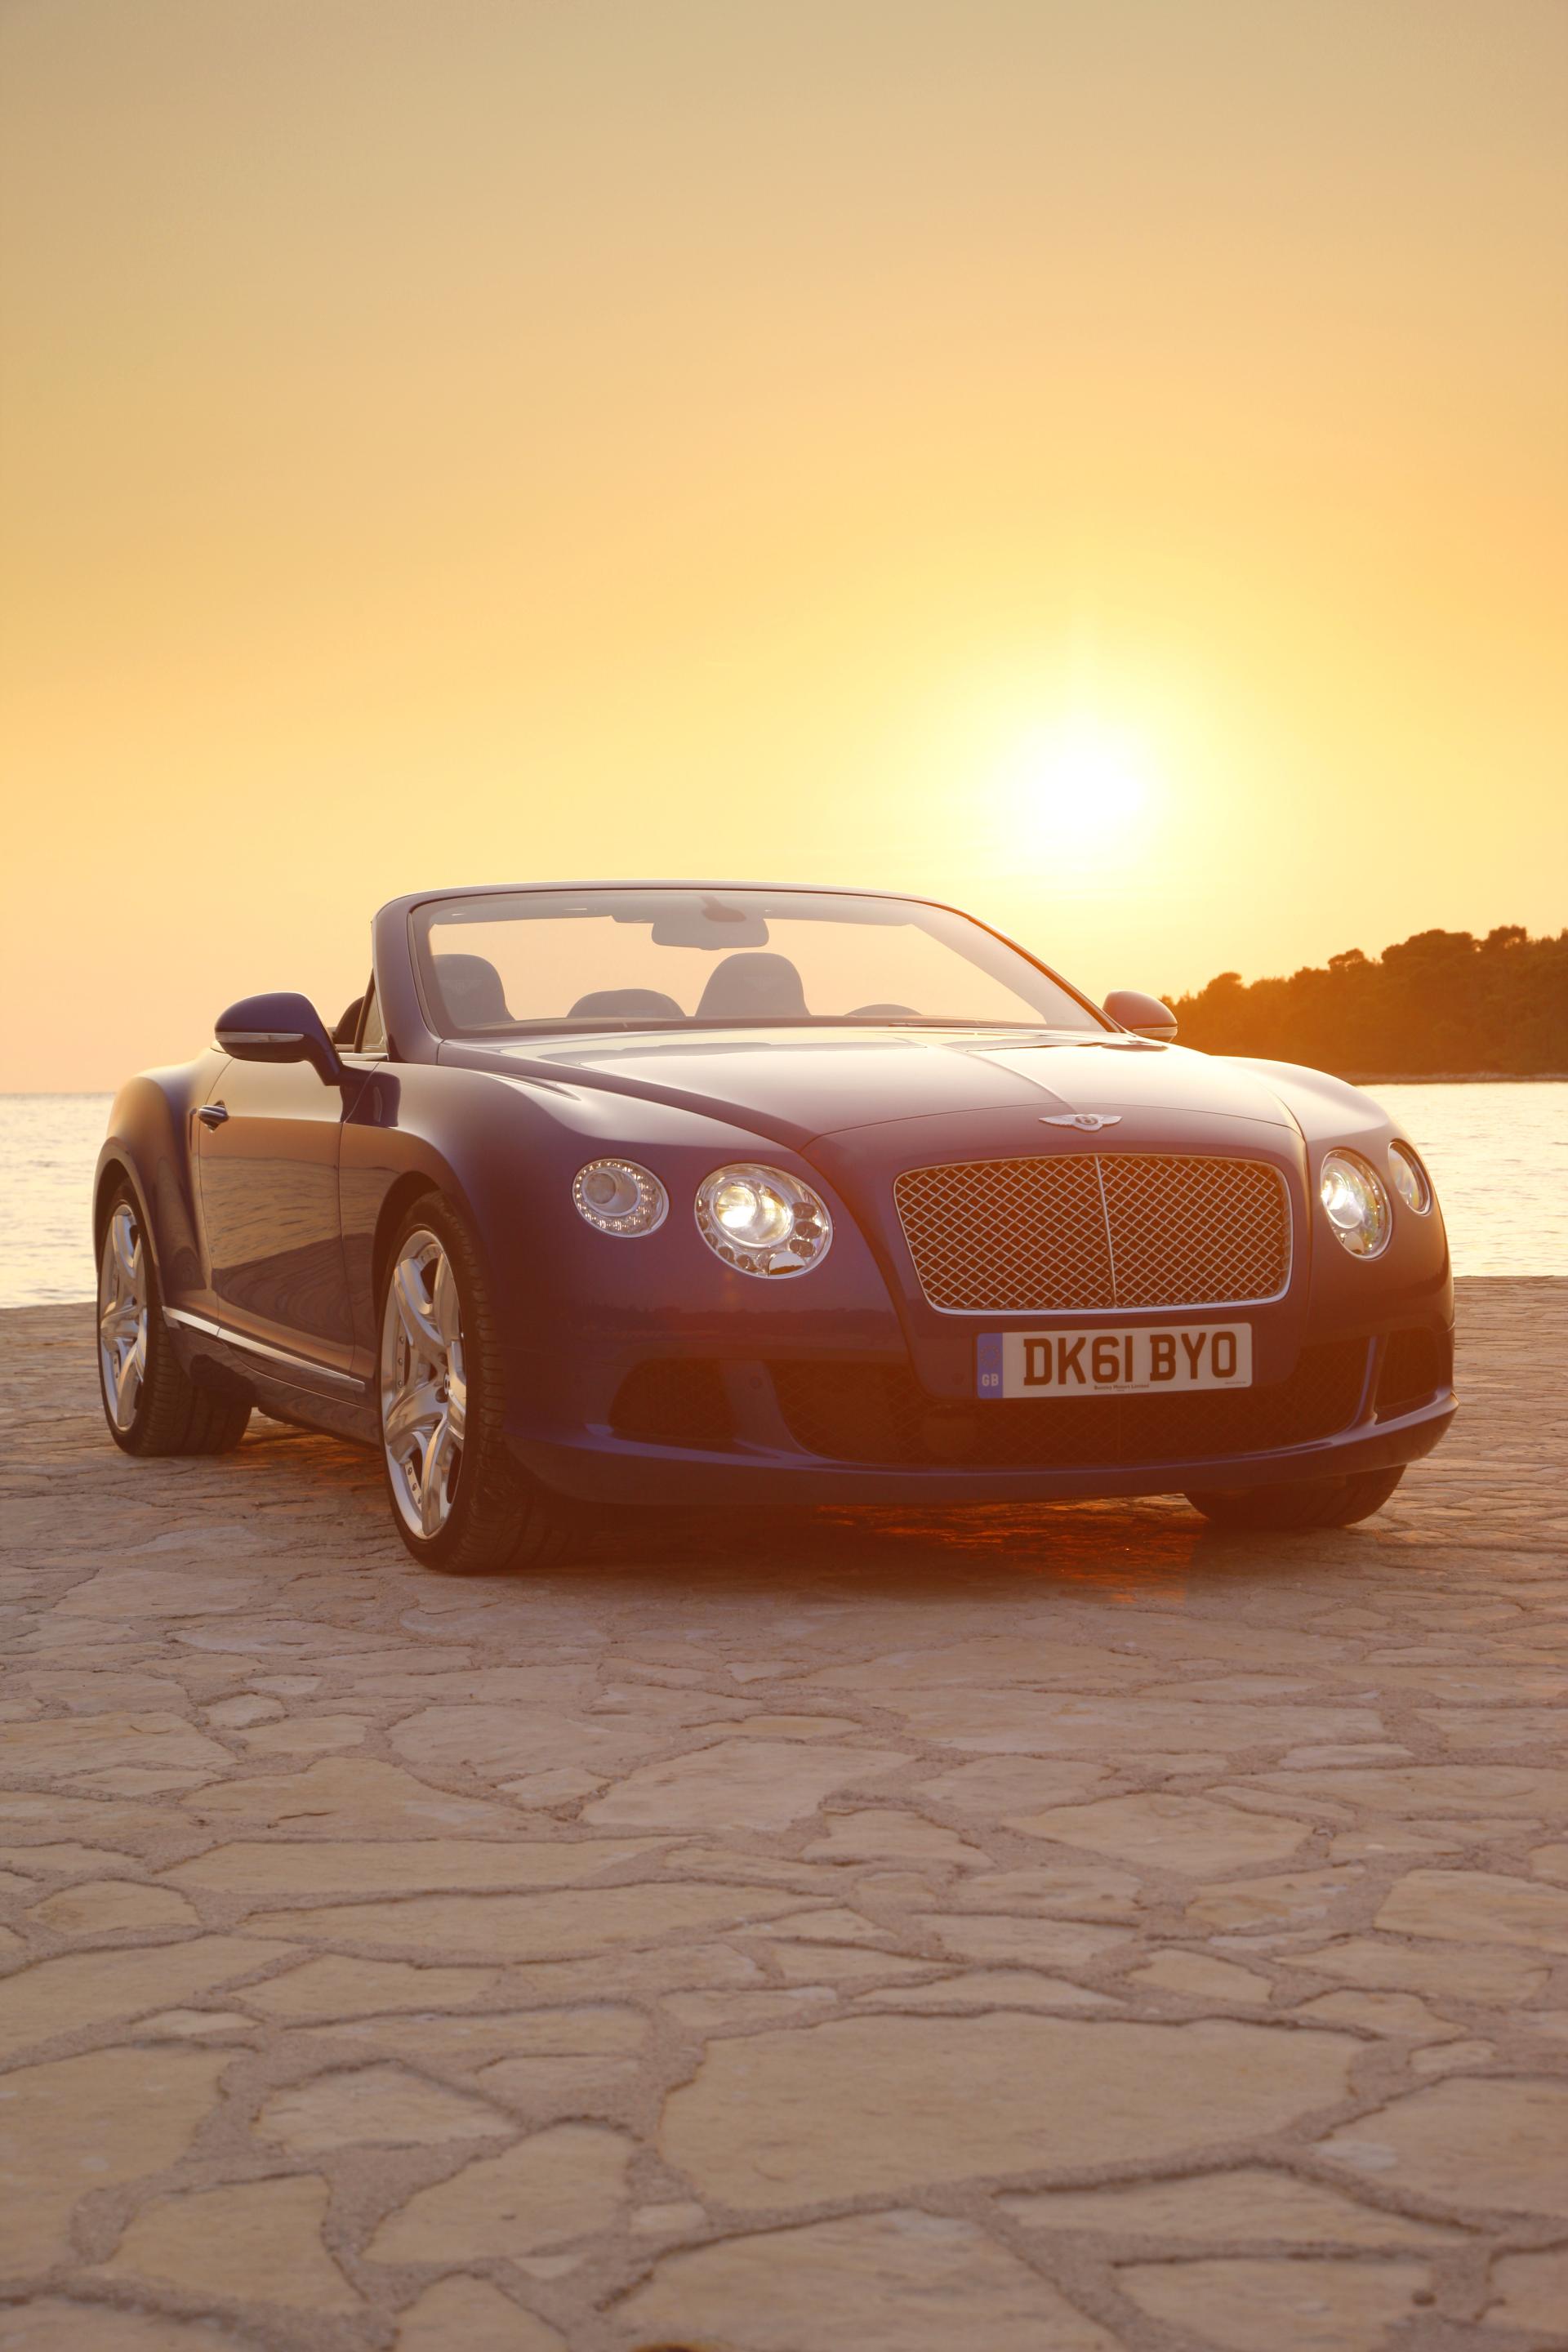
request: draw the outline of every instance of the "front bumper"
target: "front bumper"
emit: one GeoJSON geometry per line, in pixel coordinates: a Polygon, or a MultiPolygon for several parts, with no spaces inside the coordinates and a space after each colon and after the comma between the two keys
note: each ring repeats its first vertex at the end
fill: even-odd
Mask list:
{"type": "Polygon", "coordinates": [[[1279,1171],[1289,1200],[1294,1241],[1289,1281],[1279,1294],[1236,1307],[1089,1308],[1038,1314],[940,1310],[925,1296],[893,1202],[900,1170],[942,1161],[1041,1153],[1039,1118],[1014,1111],[985,1118],[924,1118],[817,1139],[800,1169],[830,1202],[836,1240],[822,1269],[797,1282],[761,1285],[721,1266],[683,1219],[635,1245],[571,1234],[555,1274],[510,1328],[508,1435],[518,1463],[546,1486],[586,1500],[679,1506],[877,1504],[906,1507],[1145,1495],[1263,1485],[1385,1468],[1415,1460],[1436,1444],[1452,1416],[1452,1286],[1440,1219],[1400,1216],[1384,1255],[1360,1265],[1317,1232],[1308,1150],[1297,1133],[1243,1119],[1128,1116],[1117,1128],[1129,1150],[1262,1160],[1279,1171]],[[976,1399],[976,1339],[986,1330],[1177,1323],[1221,1317],[1250,1325],[1255,1385],[1232,1411],[1104,1415],[1105,1399],[1022,1403],[976,1399]],[[860,1379],[887,1385],[897,1426],[890,1448],[876,1436],[854,1391],[860,1379]],[[664,1371],[677,1411],[627,1412],[626,1396],[641,1375],[664,1371]],[[1317,1359],[1336,1358],[1331,1400],[1300,1412],[1292,1398],[1317,1359]],[[791,1391],[796,1377],[825,1382],[815,1410],[803,1414],[791,1391]],[[1397,1350],[1414,1339],[1430,1374],[1409,1380],[1397,1350]],[[995,1415],[1023,1416],[1001,1444],[995,1415]]]}
{"type": "MultiPolygon", "coordinates": [[[[1437,1445],[1458,1407],[1449,1380],[1410,1410],[1378,1412],[1378,1385],[1388,1342],[1368,1339],[1360,1398],[1344,1427],[1309,1441],[1243,1451],[1205,1450],[1172,1457],[984,1466],[931,1459],[884,1463],[836,1460],[801,1445],[784,1419],[768,1366],[742,1360],[721,1367],[730,1424],[723,1443],[699,1445],[647,1442],[602,1424],[558,1433],[513,1436],[513,1451],[521,1467],[552,1489],[587,1501],[676,1507],[879,1505],[908,1508],[1158,1495],[1209,1488],[1239,1488],[1389,1468],[1418,1459],[1437,1445]]],[[[1021,1408],[1027,1413],[1074,1412],[1079,1408],[1042,1403],[1021,1408]]],[[[976,1418],[1005,1409],[981,1402],[973,1408],[976,1418]]]]}

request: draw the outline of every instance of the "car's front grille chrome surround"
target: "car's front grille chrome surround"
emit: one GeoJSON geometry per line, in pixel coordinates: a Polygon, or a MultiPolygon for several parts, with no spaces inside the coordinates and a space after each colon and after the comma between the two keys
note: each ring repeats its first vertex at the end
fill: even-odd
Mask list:
{"type": "Polygon", "coordinates": [[[947,1164],[903,1171],[894,1182],[895,1203],[922,1291],[931,1307],[950,1314],[1032,1314],[1218,1307],[1258,1303],[1282,1296],[1289,1285],[1292,1246],[1290,1202],[1282,1172],[1268,1162],[1211,1155],[1077,1153],[947,1164]]]}

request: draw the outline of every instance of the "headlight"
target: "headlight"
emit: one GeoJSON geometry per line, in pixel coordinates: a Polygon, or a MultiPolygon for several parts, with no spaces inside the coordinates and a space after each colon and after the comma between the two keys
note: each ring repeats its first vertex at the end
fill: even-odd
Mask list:
{"type": "Polygon", "coordinates": [[[1390,1171],[1395,1189],[1407,1206],[1418,1214],[1426,1214],[1432,1206],[1433,1191],[1425,1169],[1413,1150],[1402,1142],[1394,1141],[1389,1145],[1388,1157],[1390,1171]]]}
{"type": "Polygon", "coordinates": [[[826,1205],[810,1186],[786,1171],[765,1166],[738,1165],[715,1170],[699,1186],[695,1204],[696,1220],[705,1241],[723,1261],[743,1273],[764,1277],[800,1275],[821,1262],[832,1242],[832,1222],[826,1205]]]}
{"type": "Polygon", "coordinates": [[[1364,1259],[1377,1256],[1387,1244],[1392,1223],[1391,1207],[1385,1189],[1371,1165],[1355,1153],[1336,1149],[1324,1155],[1320,1180],[1320,1194],[1328,1221],[1339,1243],[1352,1255],[1364,1259]]]}
{"type": "Polygon", "coordinates": [[[665,1188],[655,1176],[638,1165],[616,1159],[599,1159],[579,1170],[573,1182],[573,1198],[580,1214],[599,1232],[625,1237],[637,1237],[651,1233],[664,1222],[669,1204],[665,1188]]]}

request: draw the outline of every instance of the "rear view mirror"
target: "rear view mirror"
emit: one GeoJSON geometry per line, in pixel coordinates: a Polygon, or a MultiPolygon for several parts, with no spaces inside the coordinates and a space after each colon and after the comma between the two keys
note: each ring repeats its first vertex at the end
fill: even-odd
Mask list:
{"type": "Polygon", "coordinates": [[[1104,1001],[1104,1011],[1123,1027],[1141,1036],[1168,1042],[1176,1039],[1178,1025],[1174,1014],[1163,1003],[1140,992],[1121,990],[1113,992],[1104,1001]]]}
{"type": "Polygon", "coordinates": [[[321,1016],[308,998],[295,992],[279,992],[256,995],[236,1003],[219,1016],[215,1033],[218,1047],[237,1059],[272,1063],[310,1062],[324,1083],[334,1084],[343,1076],[343,1067],[321,1016]]]}

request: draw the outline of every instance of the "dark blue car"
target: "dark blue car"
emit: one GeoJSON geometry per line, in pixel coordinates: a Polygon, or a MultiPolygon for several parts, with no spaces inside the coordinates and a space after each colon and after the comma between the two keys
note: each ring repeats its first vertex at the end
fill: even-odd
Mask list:
{"type": "Polygon", "coordinates": [[[1180,1492],[1216,1521],[1279,1529],[1343,1525],[1373,1512],[1452,1418],[1452,1282],[1442,1220],[1422,1160],[1374,1101],[1305,1066],[1212,1058],[1178,1047],[1167,1009],[1130,992],[1099,1008],[1026,951],[948,906],[874,893],[730,884],[625,883],[466,889],[399,898],[376,916],[369,985],[330,1033],[306,998],[276,992],[233,1005],[195,1062],[134,1078],[117,1097],[98,1170],[99,1361],[110,1433],[132,1454],[223,1452],[237,1444],[253,1407],[380,1447],[396,1526],[416,1558],[451,1570],[550,1557],[595,1504],[952,1504],[1180,1492]]]}

